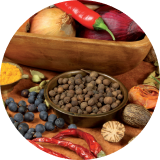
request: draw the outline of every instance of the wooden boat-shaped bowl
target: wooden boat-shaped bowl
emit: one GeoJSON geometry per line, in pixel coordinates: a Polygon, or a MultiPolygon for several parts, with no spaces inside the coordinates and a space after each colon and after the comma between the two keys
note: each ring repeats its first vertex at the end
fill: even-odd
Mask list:
{"type": "Polygon", "coordinates": [[[84,69],[93,70],[111,75],[111,76],[122,74],[133,69],[140,63],[141,63],[148,53],[151,47],[151,44],[149,40],[146,35],[142,40],[132,42],[116,41],[111,41],[90,39],[73,37],[51,37],[51,36],[28,33],[17,31],[11,40],[7,48],[4,56],[14,61],[14,62],[28,66],[60,72],[64,72],[74,70],[84,69]]]}

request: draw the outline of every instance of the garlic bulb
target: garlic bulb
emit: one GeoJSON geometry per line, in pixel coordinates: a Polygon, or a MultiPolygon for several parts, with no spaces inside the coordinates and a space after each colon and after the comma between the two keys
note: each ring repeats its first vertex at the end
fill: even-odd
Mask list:
{"type": "Polygon", "coordinates": [[[103,125],[103,129],[102,127],[101,133],[105,140],[111,142],[118,142],[124,137],[125,129],[124,125],[117,121],[109,121],[104,124],[103,125]]]}

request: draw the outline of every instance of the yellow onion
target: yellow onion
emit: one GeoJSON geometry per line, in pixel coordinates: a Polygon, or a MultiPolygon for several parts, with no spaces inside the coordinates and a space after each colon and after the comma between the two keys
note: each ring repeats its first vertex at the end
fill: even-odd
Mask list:
{"type": "Polygon", "coordinates": [[[39,12],[32,17],[31,16],[30,23],[30,33],[40,34],[54,36],[69,37],[73,37],[76,35],[75,24],[75,23],[72,17],[65,12],[57,8],[47,8],[45,9],[44,9],[39,12]]]}

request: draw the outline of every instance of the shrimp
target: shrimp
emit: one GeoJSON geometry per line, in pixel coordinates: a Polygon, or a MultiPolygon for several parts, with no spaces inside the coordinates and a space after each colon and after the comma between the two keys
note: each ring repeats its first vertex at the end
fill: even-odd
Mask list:
{"type": "Polygon", "coordinates": [[[160,92],[156,87],[148,85],[146,85],[140,84],[142,85],[135,86],[130,89],[128,95],[128,99],[130,103],[138,104],[145,107],[147,109],[152,109],[157,112],[160,112],[160,92]]]}

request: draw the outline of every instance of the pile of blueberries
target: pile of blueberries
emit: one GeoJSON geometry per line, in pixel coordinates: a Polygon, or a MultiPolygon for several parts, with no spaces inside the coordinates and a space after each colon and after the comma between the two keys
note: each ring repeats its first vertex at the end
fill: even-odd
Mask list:
{"type": "MultiPolygon", "coordinates": [[[[14,99],[10,97],[11,98],[6,99],[5,103],[8,107],[10,111],[15,112],[19,111],[13,116],[15,117],[10,117],[11,120],[14,125],[18,130],[26,139],[30,139],[42,137],[42,133],[46,131],[53,131],[55,128],[55,126],[59,128],[63,128],[65,123],[64,119],[62,118],[56,118],[58,117],[54,114],[52,114],[48,115],[47,111],[47,107],[45,103],[44,102],[44,89],[42,89],[38,94],[35,92],[30,92],[29,94],[28,90],[23,90],[21,93],[22,96],[28,98],[28,102],[31,103],[27,106],[26,102],[22,100],[17,104],[14,100],[14,99]],[[24,122],[25,123],[21,123],[24,121],[28,122],[32,122],[34,119],[34,112],[39,112],[39,117],[44,121],[46,121],[45,125],[39,124],[37,124],[35,128],[29,128],[28,124],[24,122]]],[[[69,128],[77,128],[76,125],[72,124],[67,127],[69,128]]]]}

